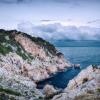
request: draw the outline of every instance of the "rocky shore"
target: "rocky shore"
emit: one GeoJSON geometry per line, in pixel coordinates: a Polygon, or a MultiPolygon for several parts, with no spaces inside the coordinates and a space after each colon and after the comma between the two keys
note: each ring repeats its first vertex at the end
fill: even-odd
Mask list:
{"type": "Polygon", "coordinates": [[[58,95],[54,96],[52,100],[100,100],[100,67],[98,66],[96,67],[95,65],[95,67],[91,65],[89,66],[85,69],[80,72],[74,79],[70,80],[68,85],[63,91],[63,92],[58,95]]]}

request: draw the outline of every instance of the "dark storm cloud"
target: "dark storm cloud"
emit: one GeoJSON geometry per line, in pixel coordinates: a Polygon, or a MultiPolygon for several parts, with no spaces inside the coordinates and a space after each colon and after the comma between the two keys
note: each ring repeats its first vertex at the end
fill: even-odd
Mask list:
{"type": "MultiPolygon", "coordinates": [[[[32,0],[0,0],[0,3],[8,4],[17,3],[21,3],[32,2],[32,0]]],[[[35,0],[33,0],[33,1],[34,1],[35,0]]]]}
{"type": "MultiPolygon", "coordinates": [[[[82,1],[80,0],[0,0],[0,3],[30,3],[34,2],[32,3],[37,2],[44,3],[48,2],[59,3],[64,3],[77,2],[82,1]]],[[[88,1],[90,0],[86,0],[88,1]]],[[[83,1],[84,1],[85,0],[83,0],[83,1]]],[[[94,0],[92,0],[92,1],[93,1],[94,0]]]]}
{"type": "Polygon", "coordinates": [[[42,5],[47,4],[51,4],[49,3],[56,4],[63,4],[70,7],[71,8],[75,8],[80,7],[88,5],[86,4],[90,5],[90,3],[100,3],[100,0],[0,0],[0,4],[34,4],[32,5],[39,4],[44,4],[42,5]]]}
{"type": "Polygon", "coordinates": [[[0,3],[7,3],[5,4],[9,3],[7,4],[14,3],[51,3],[49,2],[54,3],[69,3],[73,2],[74,3],[80,0],[0,0],[0,3]]]}
{"type": "Polygon", "coordinates": [[[51,4],[49,3],[54,4],[66,4],[66,5],[71,7],[72,8],[80,6],[80,2],[79,1],[81,0],[0,0],[0,4],[34,4],[32,5],[39,4],[44,4],[42,5],[47,4],[51,4]]]}
{"type": "Polygon", "coordinates": [[[17,3],[17,0],[0,0],[0,3],[17,3]]]}
{"type": "Polygon", "coordinates": [[[71,1],[69,0],[0,0],[1,3],[12,3],[23,2],[21,3],[26,2],[61,2],[59,3],[65,2],[63,3],[71,1]]]}

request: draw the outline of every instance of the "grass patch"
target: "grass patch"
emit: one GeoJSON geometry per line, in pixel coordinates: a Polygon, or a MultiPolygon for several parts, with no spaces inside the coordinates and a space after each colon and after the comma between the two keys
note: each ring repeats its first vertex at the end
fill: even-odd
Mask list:
{"type": "Polygon", "coordinates": [[[29,58],[25,55],[25,54],[20,52],[20,51],[17,50],[17,52],[15,52],[25,60],[29,58]]]}
{"type": "Polygon", "coordinates": [[[5,55],[13,50],[12,49],[10,46],[6,47],[0,44],[0,53],[4,55],[5,55]]]}
{"type": "Polygon", "coordinates": [[[21,96],[21,93],[18,92],[11,89],[0,87],[0,92],[2,92],[13,95],[20,96],[21,96]]]}

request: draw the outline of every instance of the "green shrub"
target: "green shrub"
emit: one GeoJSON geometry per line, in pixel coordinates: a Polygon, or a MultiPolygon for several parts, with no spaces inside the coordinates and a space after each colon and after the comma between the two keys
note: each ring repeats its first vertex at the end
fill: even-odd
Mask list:
{"type": "Polygon", "coordinates": [[[96,68],[97,69],[98,68],[97,65],[93,65],[91,66],[95,69],[96,68]]]}
{"type": "Polygon", "coordinates": [[[100,88],[98,88],[97,91],[98,92],[100,93],[100,88]]]}
{"type": "Polygon", "coordinates": [[[88,78],[84,78],[83,81],[83,83],[86,83],[88,80],[88,78]]]}
{"type": "Polygon", "coordinates": [[[13,95],[20,96],[21,96],[21,93],[18,92],[11,89],[5,88],[5,89],[2,87],[0,87],[0,92],[2,92],[13,95]]]}
{"type": "Polygon", "coordinates": [[[10,46],[6,47],[0,44],[0,53],[4,55],[5,55],[13,50],[12,49],[10,46]]]}
{"type": "Polygon", "coordinates": [[[38,99],[39,100],[44,100],[44,98],[40,96],[38,99]]]}

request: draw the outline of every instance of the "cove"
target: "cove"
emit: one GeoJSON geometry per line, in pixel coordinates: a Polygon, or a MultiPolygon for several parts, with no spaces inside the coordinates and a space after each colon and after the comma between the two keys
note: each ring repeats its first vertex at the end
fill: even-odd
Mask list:
{"type": "MultiPolygon", "coordinates": [[[[80,64],[81,66],[81,70],[78,69],[75,69],[71,68],[63,72],[59,72],[55,75],[52,75],[54,76],[50,78],[39,82],[37,84],[37,88],[42,89],[46,84],[50,84],[57,88],[65,89],[63,88],[67,87],[67,85],[69,81],[70,80],[74,78],[80,71],[85,68],[92,64],[99,65],[100,65],[100,41],[98,46],[89,47],[91,46],[87,47],[89,46],[85,47],[57,47],[64,55],[66,59],[68,59],[71,63],[76,64],[80,64]]],[[[98,45],[94,43],[95,42],[93,40],[91,44],[93,44],[98,45]]],[[[71,44],[75,43],[72,41],[72,42],[70,40],[71,44]]],[[[68,42],[67,44],[69,44],[68,42]]],[[[81,42],[80,44],[82,44],[81,42]]]]}
{"type": "Polygon", "coordinates": [[[69,69],[62,72],[59,72],[52,77],[49,78],[38,82],[37,85],[38,90],[39,89],[43,89],[43,87],[47,84],[53,85],[55,88],[65,89],[63,88],[67,87],[67,85],[69,81],[70,80],[74,78],[80,71],[80,69],[69,68],[69,69]]]}

